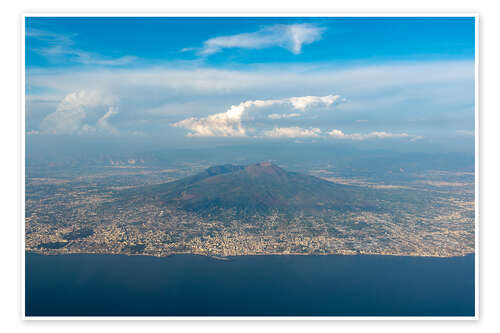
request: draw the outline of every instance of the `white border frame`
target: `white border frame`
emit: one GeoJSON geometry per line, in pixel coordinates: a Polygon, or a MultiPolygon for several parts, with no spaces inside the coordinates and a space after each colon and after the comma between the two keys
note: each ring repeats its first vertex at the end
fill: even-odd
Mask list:
{"type": "Polygon", "coordinates": [[[479,249],[479,181],[479,173],[480,169],[479,158],[479,39],[479,13],[438,13],[434,11],[430,13],[423,12],[417,13],[387,13],[374,12],[370,13],[338,13],[330,11],[320,12],[315,11],[305,12],[288,12],[267,10],[263,12],[257,11],[244,12],[227,10],[229,11],[213,11],[199,12],[181,11],[158,13],[144,12],[108,12],[104,11],[60,12],[26,12],[20,15],[19,39],[21,56],[20,69],[21,80],[20,93],[20,102],[21,113],[19,117],[20,127],[20,142],[18,163],[20,163],[21,173],[18,178],[21,188],[19,210],[21,246],[19,254],[21,267],[21,286],[19,291],[21,299],[21,319],[25,321],[51,321],[55,320],[68,321],[74,320],[95,321],[116,320],[120,321],[137,320],[145,321],[168,320],[176,321],[205,320],[211,321],[224,320],[234,321],[243,320],[258,320],[265,321],[288,320],[321,321],[337,320],[341,321],[368,320],[380,321],[391,320],[414,320],[418,321],[423,320],[433,321],[437,320],[452,321],[479,321],[479,249]],[[296,18],[307,17],[335,18],[340,17],[475,17],[475,55],[474,59],[475,73],[474,83],[475,97],[474,101],[475,121],[475,237],[475,315],[468,317],[438,316],[434,317],[420,316],[319,316],[315,317],[285,316],[191,316],[100,316],[73,317],[69,316],[60,317],[56,316],[33,317],[25,315],[25,134],[26,105],[25,100],[25,68],[25,21],[27,17],[292,17],[296,18]]]}

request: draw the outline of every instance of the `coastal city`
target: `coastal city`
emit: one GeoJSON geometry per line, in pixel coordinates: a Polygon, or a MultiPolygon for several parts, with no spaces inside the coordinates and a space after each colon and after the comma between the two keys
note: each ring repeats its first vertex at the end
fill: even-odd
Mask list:
{"type": "MultiPolygon", "coordinates": [[[[161,257],[183,253],[211,256],[219,258],[244,255],[322,255],[331,254],[354,255],[358,254],[448,257],[474,253],[475,238],[473,182],[443,180],[443,173],[432,173],[415,177],[403,184],[395,185],[351,179],[350,183],[359,187],[378,191],[381,210],[364,210],[342,211],[328,209],[316,214],[298,211],[292,214],[275,211],[264,214],[257,213],[243,220],[230,208],[215,216],[203,216],[194,212],[167,205],[163,206],[155,203],[140,205],[120,205],[114,198],[117,189],[141,187],[145,179],[153,184],[172,180],[202,170],[202,164],[182,170],[163,169],[149,172],[130,163],[125,166],[113,163],[112,168],[104,175],[79,176],[72,179],[42,178],[33,177],[27,180],[25,229],[25,251],[51,255],[56,254],[91,253],[156,256],[161,257]],[[134,175],[141,178],[136,183],[130,179],[134,175]],[[123,187],[124,179],[131,185],[123,187]]],[[[349,182],[349,178],[331,177],[326,170],[309,170],[310,174],[332,181],[349,182]]]]}

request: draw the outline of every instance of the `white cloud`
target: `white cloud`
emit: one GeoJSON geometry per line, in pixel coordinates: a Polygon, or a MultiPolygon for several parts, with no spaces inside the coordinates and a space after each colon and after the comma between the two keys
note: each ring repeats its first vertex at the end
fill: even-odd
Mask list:
{"type": "MultiPolygon", "coordinates": [[[[172,126],[177,127],[184,128],[189,130],[188,136],[206,136],[229,137],[242,137],[247,136],[247,130],[243,125],[241,121],[252,118],[249,111],[253,108],[257,109],[277,105],[287,106],[295,110],[305,112],[308,107],[320,105],[330,106],[336,101],[340,99],[340,95],[329,95],[322,97],[313,96],[295,97],[272,100],[252,100],[243,102],[238,105],[233,105],[225,112],[212,115],[200,118],[191,117],[172,124],[172,126]]],[[[283,118],[283,114],[278,118],[274,115],[274,119],[278,119],[283,118]]],[[[291,115],[297,115],[295,112],[291,115]]]]}
{"type": "MultiPolygon", "coordinates": [[[[247,100],[268,99],[278,100],[285,97],[310,95],[325,96],[334,91],[349,98],[348,103],[342,103],[342,97],[334,105],[336,112],[318,112],[313,108],[307,111],[307,126],[302,123],[282,124],[279,119],[290,122],[299,120],[293,117],[276,119],[269,118],[269,114],[304,114],[301,110],[293,108],[291,103],[263,108],[250,116],[263,116],[262,123],[269,124],[268,131],[274,125],[279,127],[294,126],[319,127],[324,131],[340,127],[344,124],[363,125],[363,132],[377,131],[381,128],[399,128],[401,132],[407,132],[408,118],[418,114],[420,120],[410,125],[420,131],[425,131],[435,118],[449,117],[457,120],[457,127],[449,130],[456,136],[455,130],[465,129],[471,123],[461,120],[463,114],[451,110],[469,110],[474,104],[474,61],[442,61],[437,62],[386,63],[375,66],[339,67],[326,63],[312,66],[303,64],[259,65],[246,66],[238,70],[233,69],[200,67],[200,64],[172,63],[145,67],[121,68],[74,68],[70,70],[34,68],[28,68],[26,72],[26,99],[27,131],[36,130],[41,131],[40,124],[43,118],[56,109],[59,101],[67,95],[79,90],[96,90],[110,92],[120,100],[120,115],[109,120],[123,135],[129,130],[139,130],[154,136],[170,135],[163,125],[187,118],[201,119],[227,109],[227,105],[238,105],[247,96],[247,100]],[[355,122],[360,119],[370,120],[363,124],[355,122]]],[[[353,132],[362,132],[354,127],[353,132]]],[[[248,126],[245,120],[243,125],[248,126]]]]}
{"type": "Polygon", "coordinates": [[[288,118],[299,117],[302,115],[298,113],[280,114],[274,113],[269,115],[268,114],[268,118],[273,120],[280,119],[288,118]]]}
{"type": "Polygon", "coordinates": [[[65,34],[49,31],[37,29],[31,27],[27,27],[25,34],[27,38],[33,38],[46,43],[52,46],[57,46],[57,45],[61,46],[68,47],[74,44],[73,37],[76,35],[65,34]]]}
{"type": "Polygon", "coordinates": [[[372,139],[401,138],[409,138],[413,139],[418,138],[422,138],[408,135],[410,134],[404,133],[393,133],[381,131],[375,131],[367,133],[355,133],[347,134],[337,129],[332,130],[327,133],[332,137],[340,139],[361,140],[372,139]]]}
{"type": "MultiPolygon", "coordinates": [[[[302,46],[312,43],[321,39],[324,28],[319,27],[311,24],[296,24],[284,25],[278,24],[264,27],[257,31],[252,33],[245,33],[233,35],[222,36],[211,38],[204,42],[203,47],[197,51],[199,55],[210,55],[220,51],[225,48],[235,48],[258,49],[273,47],[280,47],[285,48],[295,54],[301,54],[302,46]]],[[[186,48],[181,51],[189,51],[194,48],[186,48]]]]}
{"type": "Polygon", "coordinates": [[[271,130],[267,131],[264,131],[264,136],[271,138],[297,138],[318,137],[321,135],[321,131],[319,128],[305,129],[297,126],[295,127],[275,127],[271,130]]]}
{"type": "MultiPolygon", "coordinates": [[[[326,64],[321,68],[305,65],[292,64],[277,66],[248,66],[240,70],[235,70],[220,68],[193,67],[176,63],[141,68],[75,69],[68,71],[28,68],[27,73],[27,85],[34,87],[40,87],[47,91],[56,91],[63,95],[77,90],[97,87],[115,92],[122,99],[143,101],[158,100],[158,104],[195,102],[203,98],[202,104],[206,105],[206,100],[217,95],[218,99],[240,100],[242,96],[302,96],[308,94],[320,95],[327,94],[334,89],[349,97],[349,102],[342,107],[354,111],[366,109],[388,109],[409,100],[431,101],[434,106],[437,98],[441,104],[456,108],[472,101],[474,94],[468,92],[474,81],[474,63],[469,61],[459,62],[433,62],[338,68],[326,64]]],[[[32,97],[43,98],[42,92],[32,97]]]]}
{"type": "Polygon", "coordinates": [[[191,117],[175,123],[171,126],[185,128],[191,131],[187,136],[200,136],[204,137],[208,136],[225,137],[242,137],[246,136],[246,130],[241,123],[241,119],[232,117],[223,112],[218,114],[209,116],[205,118],[199,118],[191,117]]]}
{"type": "Polygon", "coordinates": [[[109,118],[110,118],[114,115],[118,114],[118,112],[116,109],[116,107],[110,106],[105,114],[100,118],[98,120],[96,124],[97,128],[105,130],[115,134],[117,133],[117,130],[108,123],[109,118]]]}
{"type": "Polygon", "coordinates": [[[338,95],[330,95],[321,97],[315,96],[293,97],[289,99],[294,108],[303,111],[308,107],[315,105],[323,104],[329,106],[335,102],[341,97],[338,95]]]}
{"type": "Polygon", "coordinates": [[[75,47],[74,35],[70,35],[35,29],[28,29],[26,33],[26,37],[36,39],[47,44],[43,47],[37,48],[32,50],[41,55],[47,58],[58,60],[62,58],[66,58],[71,61],[88,65],[98,65],[117,66],[129,64],[137,60],[137,57],[133,56],[124,56],[115,58],[111,57],[107,57],[96,53],[86,51],[75,47]]]}
{"type": "Polygon", "coordinates": [[[95,90],[80,90],[67,95],[62,99],[57,107],[56,111],[49,114],[42,120],[40,127],[41,133],[50,134],[81,134],[101,132],[117,133],[117,130],[109,124],[109,118],[118,113],[115,100],[111,95],[107,95],[95,90]]]}

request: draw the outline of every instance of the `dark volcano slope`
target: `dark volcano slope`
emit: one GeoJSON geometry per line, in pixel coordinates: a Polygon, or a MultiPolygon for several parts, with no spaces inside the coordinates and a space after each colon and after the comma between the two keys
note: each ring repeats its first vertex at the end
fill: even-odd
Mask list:
{"type": "Polygon", "coordinates": [[[225,165],[212,167],[199,174],[173,182],[121,191],[117,193],[119,200],[131,204],[148,203],[164,206],[170,206],[199,213],[203,215],[215,213],[223,209],[233,209],[246,212],[246,214],[261,213],[278,210],[284,212],[332,209],[345,211],[362,209],[369,210],[375,210],[373,202],[369,200],[360,188],[333,183],[308,175],[292,172],[288,172],[271,163],[261,163],[244,166],[225,165]]]}

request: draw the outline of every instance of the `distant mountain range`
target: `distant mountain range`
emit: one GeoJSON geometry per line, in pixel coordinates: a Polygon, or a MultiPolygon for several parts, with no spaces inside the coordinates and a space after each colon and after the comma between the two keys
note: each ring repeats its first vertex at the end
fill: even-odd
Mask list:
{"type": "MultiPolygon", "coordinates": [[[[321,142],[309,143],[262,142],[258,144],[251,144],[194,148],[154,148],[149,145],[141,146],[124,144],[121,140],[117,145],[96,144],[98,142],[72,141],[76,138],[57,138],[50,136],[33,136],[37,139],[27,138],[26,149],[26,165],[31,177],[72,177],[92,174],[97,169],[108,171],[110,166],[116,165],[141,166],[149,168],[182,169],[188,163],[195,165],[203,164],[208,166],[229,163],[248,164],[266,160],[278,161],[296,171],[328,166],[330,170],[348,177],[352,175],[379,179],[389,172],[396,172],[403,168],[406,172],[399,175],[404,178],[408,173],[435,170],[458,172],[474,172],[474,151],[469,153],[459,152],[433,152],[423,148],[420,152],[412,152],[397,150],[392,146],[388,146],[384,149],[362,148],[343,142],[334,144],[321,142]],[[76,145],[79,149],[75,150],[76,145]]],[[[442,146],[435,145],[437,149],[442,146]]]]}
{"type": "Polygon", "coordinates": [[[217,213],[229,209],[245,213],[245,215],[275,211],[289,212],[294,211],[315,211],[327,209],[345,210],[372,209],[376,206],[367,199],[363,191],[356,187],[333,183],[316,177],[299,173],[286,171],[274,164],[266,162],[244,166],[233,165],[229,164],[211,167],[200,173],[177,181],[151,186],[147,186],[121,191],[118,196],[132,204],[150,203],[162,206],[171,206],[205,215],[217,213]]]}

